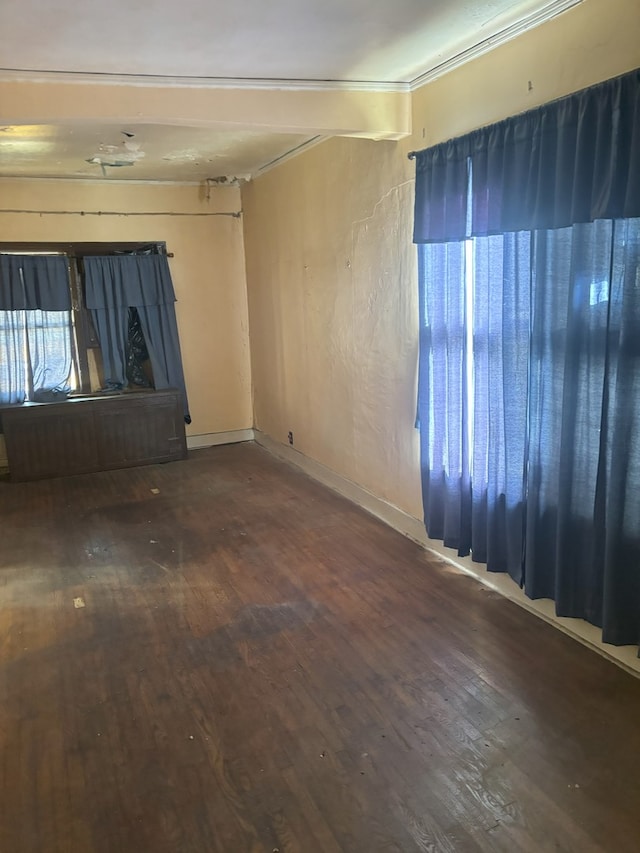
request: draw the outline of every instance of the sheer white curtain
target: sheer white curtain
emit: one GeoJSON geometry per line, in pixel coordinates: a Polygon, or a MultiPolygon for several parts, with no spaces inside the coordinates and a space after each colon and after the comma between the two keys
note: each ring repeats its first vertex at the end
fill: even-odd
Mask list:
{"type": "Polygon", "coordinates": [[[22,403],[38,392],[65,391],[74,386],[72,305],[70,295],[68,259],[60,255],[20,255],[0,253],[0,404],[22,403]]]}
{"type": "Polygon", "coordinates": [[[0,312],[0,404],[7,404],[23,403],[26,398],[28,385],[26,357],[27,349],[27,341],[25,317],[26,311],[4,311],[0,312]]]}
{"type": "Polygon", "coordinates": [[[7,404],[21,403],[39,392],[56,390],[66,393],[77,386],[73,357],[71,311],[16,310],[12,311],[0,311],[0,403],[7,404]]]}

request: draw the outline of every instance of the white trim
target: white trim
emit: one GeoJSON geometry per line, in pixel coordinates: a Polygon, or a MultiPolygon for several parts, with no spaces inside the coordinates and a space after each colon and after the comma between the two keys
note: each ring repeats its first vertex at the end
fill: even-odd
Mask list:
{"type": "Polygon", "coordinates": [[[0,82],[58,83],[67,84],[122,86],[145,88],[221,89],[246,90],[341,92],[352,91],[391,93],[408,93],[499,46],[581,4],[585,0],[552,0],[548,5],[506,28],[437,65],[429,68],[409,82],[405,81],[322,80],[306,79],[208,77],[161,75],[139,75],[41,70],[0,69],[0,82]]]}
{"type": "Polygon", "coordinates": [[[398,508],[369,492],[361,486],[343,477],[327,467],[290,446],[281,443],[259,430],[254,430],[256,443],[284,461],[294,464],[315,479],[342,495],[377,517],[393,528],[419,544],[425,545],[426,539],[424,528],[421,522],[398,508]]]}
{"type": "Polygon", "coordinates": [[[640,659],[635,646],[618,647],[602,643],[600,639],[600,630],[583,620],[555,616],[553,602],[547,599],[532,600],[506,575],[486,572],[481,564],[475,563],[469,558],[459,558],[452,549],[445,548],[439,541],[428,539],[422,521],[389,503],[290,446],[281,443],[255,429],[255,441],[274,455],[286,462],[294,465],[324,485],[355,503],[397,531],[476,580],[507,598],[623,668],[635,676],[640,677],[640,659]]]}
{"type": "Polygon", "coordinates": [[[251,441],[254,440],[254,429],[241,429],[221,432],[187,436],[187,447],[189,450],[200,449],[218,445],[228,444],[251,441]]]}
{"type": "Polygon", "coordinates": [[[81,72],[68,72],[48,70],[25,70],[0,68],[0,82],[74,84],[87,85],[125,86],[141,88],[227,89],[240,90],[300,91],[334,92],[349,91],[378,92],[385,93],[407,93],[411,90],[409,82],[383,81],[290,79],[206,77],[118,74],[81,72]]]}
{"type": "Polygon", "coordinates": [[[533,13],[508,27],[424,72],[410,82],[408,89],[412,92],[424,85],[481,56],[534,28],[581,4],[585,0],[555,0],[547,6],[533,13]]]}

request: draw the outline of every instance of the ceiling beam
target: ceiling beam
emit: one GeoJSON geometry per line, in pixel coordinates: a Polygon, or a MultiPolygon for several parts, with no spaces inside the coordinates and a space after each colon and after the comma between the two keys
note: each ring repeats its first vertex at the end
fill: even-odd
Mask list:
{"type": "Polygon", "coordinates": [[[398,140],[411,133],[411,97],[409,91],[375,91],[338,89],[334,87],[290,90],[285,88],[254,88],[222,86],[185,86],[162,83],[99,82],[47,80],[41,79],[0,80],[0,123],[6,125],[25,125],[85,122],[91,123],[152,124],[210,128],[214,130],[252,131],[330,136],[355,136],[374,139],[398,140]]]}

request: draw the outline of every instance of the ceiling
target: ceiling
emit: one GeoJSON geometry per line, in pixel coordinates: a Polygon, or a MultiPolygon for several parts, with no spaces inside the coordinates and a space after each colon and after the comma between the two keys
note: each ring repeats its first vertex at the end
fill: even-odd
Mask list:
{"type": "Polygon", "coordinates": [[[21,86],[21,108],[11,110],[0,96],[0,176],[196,181],[222,176],[253,176],[319,138],[337,133],[396,139],[410,129],[404,125],[391,132],[345,119],[343,106],[326,101],[329,94],[360,92],[359,113],[381,114],[382,97],[408,98],[409,89],[430,75],[565,10],[579,0],[329,0],[244,0],[232,3],[219,0],[185,0],[180,4],[157,0],[57,0],[5,0],[0,11],[0,86],[21,86]],[[170,88],[177,103],[165,114],[130,105],[132,91],[143,105],[170,88]],[[247,101],[243,112],[232,106],[248,89],[254,92],[254,110],[247,101]],[[260,105],[279,93],[270,117],[261,115],[260,105]],[[46,108],[38,107],[27,86],[37,87],[46,108]],[[192,103],[192,109],[179,110],[179,102],[192,103]],[[218,99],[195,103],[194,97],[218,99]]]}
{"type": "Polygon", "coordinates": [[[308,135],[278,134],[246,130],[238,131],[213,132],[206,128],[144,124],[85,124],[0,126],[0,176],[77,178],[84,179],[100,178],[131,179],[146,181],[171,180],[185,182],[198,182],[220,176],[242,180],[255,176],[287,152],[310,143],[308,135]]]}

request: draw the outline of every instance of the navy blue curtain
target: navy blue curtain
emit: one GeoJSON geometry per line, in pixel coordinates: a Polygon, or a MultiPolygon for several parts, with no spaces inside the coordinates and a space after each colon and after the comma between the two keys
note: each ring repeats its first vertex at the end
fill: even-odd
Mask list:
{"type": "Polygon", "coordinates": [[[527,388],[529,369],[528,334],[531,320],[530,283],[531,265],[529,232],[515,232],[475,239],[471,245],[472,256],[469,260],[473,270],[471,344],[470,363],[473,377],[471,479],[472,490],[471,551],[474,559],[486,563],[489,571],[507,572],[518,582],[522,582],[522,566],[525,501],[525,469],[527,454],[527,388]]]}
{"type": "Polygon", "coordinates": [[[419,244],[420,312],[419,413],[425,522],[428,534],[521,583],[529,596],[554,598],[558,614],[583,618],[603,628],[603,641],[619,644],[640,642],[640,343],[640,99],[640,70],[415,155],[417,160],[414,240],[419,244]]]}
{"type": "Polygon", "coordinates": [[[86,307],[91,309],[103,357],[106,386],[116,390],[127,386],[126,374],[129,307],[136,307],[149,355],[156,389],[175,388],[182,392],[185,420],[190,423],[190,419],[175,312],[175,296],[167,258],[161,254],[131,255],[92,256],[84,258],[85,292],[86,307]]]}
{"type": "Polygon", "coordinates": [[[0,256],[0,310],[10,311],[25,310],[60,311],[71,311],[71,306],[67,257],[56,255],[17,255],[5,254],[0,256]]]}
{"type": "Polygon", "coordinates": [[[414,243],[452,241],[513,231],[555,228],[602,219],[640,217],[640,68],[629,73],[551,103],[414,154],[416,161],[416,182],[414,243]],[[467,174],[471,162],[473,171],[473,193],[469,199],[467,174]]]}
{"type": "Polygon", "coordinates": [[[530,280],[530,235],[524,232],[465,241],[425,244],[418,246],[421,319],[420,365],[418,403],[422,458],[422,485],[426,528],[430,537],[441,539],[461,556],[472,555],[474,560],[486,563],[490,571],[507,572],[519,583],[522,579],[524,516],[524,483],[527,443],[527,392],[529,368],[530,280]],[[466,286],[466,271],[472,266],[475,280],[466,286]]]}
{"type": "Polygon", "coordinates": [[[640,642],[640,218],[624,220],[605,220],[535,233],[529,400],[529,445],[524,588],[531,598],[548,597],[555,601],[558,615],[584,618],[603,629],[603,641],[618,644],[640,642]]]}
{"type": "Polygon", "coordinates": [[[465,293],[459,283],[464,279],[465,245],[461,241],[419,247],[420,319],[420,352],[418,402],[418,417],[423,455],[422,474],[423,503],[428,533],[433,538],[442,539],[445,545],[456,549],[460,555],[468,555],[470,548],[470,518],[471,506],[468,434],[468,374],[465,368],[466,332],[466,316],[465,293]],[[432,281],[440,282],[441,288],[437,289],[426,284],[432,281]]]}

